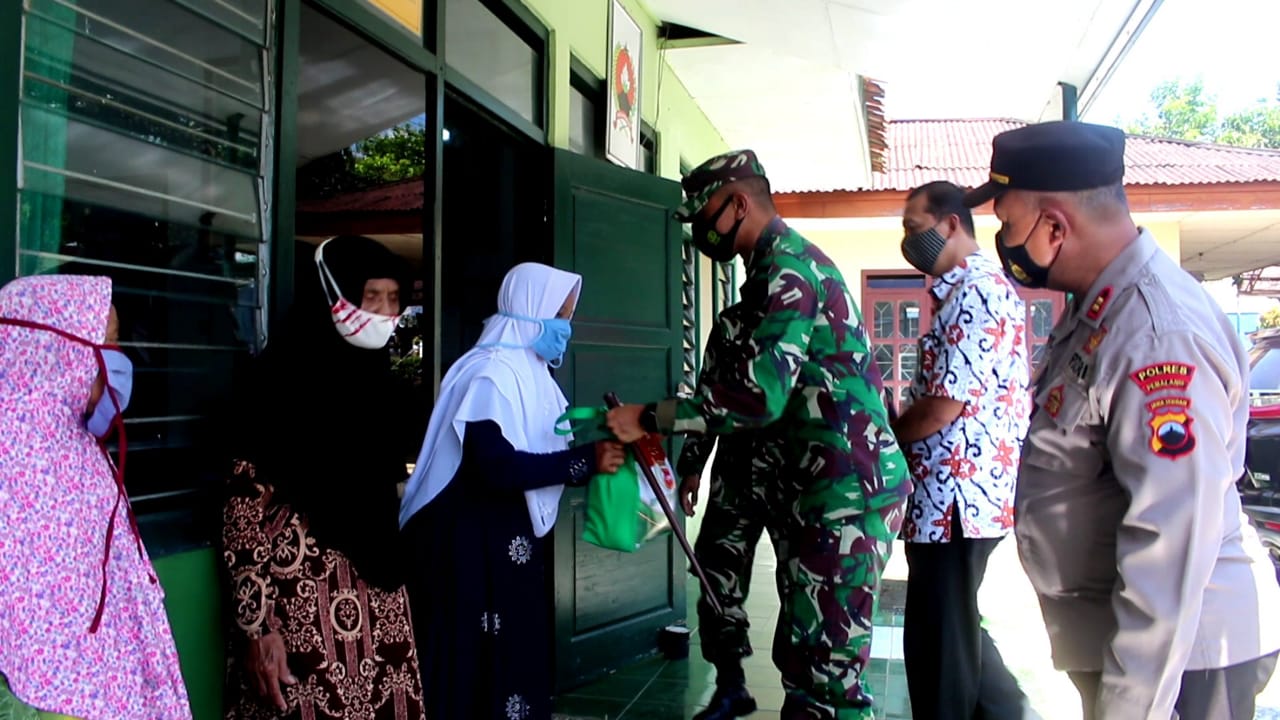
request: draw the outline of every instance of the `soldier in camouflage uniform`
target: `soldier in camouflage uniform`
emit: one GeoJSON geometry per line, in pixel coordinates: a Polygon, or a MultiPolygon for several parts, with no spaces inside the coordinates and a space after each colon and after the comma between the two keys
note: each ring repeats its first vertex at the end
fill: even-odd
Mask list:
{"type": "MultiPolygon", "coordinates": [[[[779,503],[770,496],[777,494],[781,460],[778,446],[767,429],[722,436],[692,435],[687,438],[676,469],[683,481],[680,493],[686,514],[692,517],[700,478],[713,448],[720,446],[712,470],[707,510],[694,549],[724,613],[718,615],[703,596],[697,607],[699,632],[703,657],[716,668],[717,691],[705,710],[694,716],[694,720],[715,720],[738,717],[754,712],[757,704],[747,689],[742,660],[754,654],[748,636],[749,618],[744,604],[749,590],[756,547],[766,527],[777,553],[780,539],[774,514],[779,503]]],[[[733,321],[740,308],[736,305],[725,310],[710,332],[698,381],[698,394],[704,394],[716,383],[718,363],[723,363],[730,330],[741,326],[733,321]]]]}
{"type": "Polygon", "coordinates": [[[787,693],[781,717],[811,720],[862,720],[873,717],[871,697],[861,678],[869,662],[872,615],[890,548],[902,524],[904,506],[911,489],[903,456],[889,427],[880,377],[872,358],[862,319],[834,262],[776,216],[764,172],[751,151],[737,151],[708,160],[683,180],[687,198],[676,218],[692,223],[693,239],[703,253],[722,263],[743,256],[748,271],[742,290],[742,340],[731,345],[718,380],[695,397],[613,409],[607,422],[618,439],[629,443],[650,432],[720,435],[765,428],[776,438],[783,463],[778,482],[785,549],[780,561],[781,613],[772,651],[787,693]]]}

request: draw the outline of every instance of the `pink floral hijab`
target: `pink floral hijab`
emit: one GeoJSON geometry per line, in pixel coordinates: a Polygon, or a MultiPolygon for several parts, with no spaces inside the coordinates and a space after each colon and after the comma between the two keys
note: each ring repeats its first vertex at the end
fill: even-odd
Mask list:
{"type": "Polygon", "coordinates": [[[104,277],[60,275],[19,278],[0,289],[0,558],[0,668],[17,698],[40,709],[86,719],[183,719],[191,717],[160,589],[133,523],[116,521],[117,514],[128,514],[116,470],[94,436],[85,429],[83,417],[100,361],[94,347],[104,342],[111,300],[111,281],[104,277]]]}

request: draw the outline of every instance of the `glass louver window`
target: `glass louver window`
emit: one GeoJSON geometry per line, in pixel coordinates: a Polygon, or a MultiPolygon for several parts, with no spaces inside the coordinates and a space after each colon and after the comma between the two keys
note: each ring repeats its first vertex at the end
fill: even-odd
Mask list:
{"type": "Polygon", "coordinates": [[[121,326],[121,344],[135,364],[135,385],[126,418],[128,434],[128,489],[138,511],[160,510],[197,491],[217,449],[210,417],[230,391],[234,369],[266,340],[264,304],[272,163],[271,0],[25,0],[21,109],[18,274],[65,273],[110,275],[121,326]]]}

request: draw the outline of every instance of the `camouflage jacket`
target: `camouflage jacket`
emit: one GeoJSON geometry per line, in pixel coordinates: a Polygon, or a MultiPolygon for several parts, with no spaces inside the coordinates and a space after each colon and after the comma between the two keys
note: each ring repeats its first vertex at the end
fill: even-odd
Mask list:
{"type": "MultiPolygon", "coordinates": [[[[703,473],[712,452],[719,443],[717,470],[722,472],[732,464],[727,461],[733,459],[743,459],[747,464],[738,464],[734,468],[751,468],[750,457],[740,458],[744,453],[748,455],[767,455],[773,460],[768,466],[776,466],[777,448],[763,446],[770,434],[769,429],[746,430],[719,437],[707,434],[692,434],[687,436],[677,464],[677,474],[682,478],[703,473]]],[[[698,396],[706,396],[719,383],[725,356],[731,349],[731,343],[749,340],[749,336],[731,338],[728,330],[721,320],[722,314],[713,325],[708,336],[697,381],[696,392],[698,396]]],[[[736,305],[724,310],[731,318],[738,312],[736,305]]],[[[764,462],[767,458],[761,457],[759,461],[764,462]]]]}
{"type": "Polygon", "coordinates": [[[848,497],[847,505],[876,510],[902,505],[910,491],[905,462],[889,425],[878,367],[873,361],[861,316],[836,265],[818,248],[776,218],[762,235],[748,263],[741,302],[723,312],[719,322],[730,341],[725,343],[723,357],[717,357],[715,382],[701,386],[694,398],[666,400],[657,407],[658,429],[679,433],[718,435],[767,427],[779,440],[790,480],[800,492],[829,489],[848,497]]]}

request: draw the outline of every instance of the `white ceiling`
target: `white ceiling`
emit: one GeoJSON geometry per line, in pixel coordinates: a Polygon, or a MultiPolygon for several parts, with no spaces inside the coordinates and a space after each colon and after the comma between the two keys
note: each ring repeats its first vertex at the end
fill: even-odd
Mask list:
{"type": "Polygon", "coordinates": [[[299,166],[424,114],[426,107],[426,78],[351,31],[304,4],[301,17],[302,26],[299,68],[296,142],[299,166]]]}
{"type": "Polygon", "coordinates": [[[643,0],[655,17],[735,40],[745,45],[666,49],[668,63],[730,145],[756,147],[775,181],[775,189],[789,191],[859,187],[868,172],[865,151],[854,156],[856,142],[845,136],[865,133],[848,108],[860,108],[857,74],[883,81],[891,119],[1005,117],[1034,121],[1060,116],[1058,82],[1071,82],[1082,91],[1139,2],[1135,0],[711,0],[643,0]]]}
{"type": "MultiPolygon", "coordinates": [[[[834,66],[819,64],[752,44],[669,50],[673,68],[728,144],[733,147],[749,147],[757,152],[776,192],[802,187],[860,187],[868,185],[869,168],[866,131],[860,105],[859,79],[853,74],[834,66]]],[[[706,158],[681,158],[693,166],[706,158]]]]}
{"type": "Polygon", "coordinates": [[[1280,265],[1280,210],[1259,210],[1251,211],[1196,212],[1184,215],[1180,218],[1182,267],[1189,271],[1203,273],[1206,279],[1213,280],[1232,276],[1241,272],[1272,265],[1280,265]]]}

